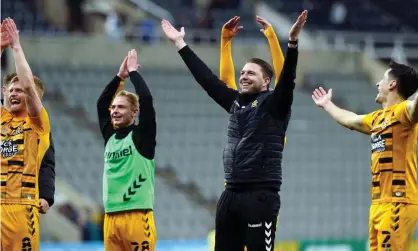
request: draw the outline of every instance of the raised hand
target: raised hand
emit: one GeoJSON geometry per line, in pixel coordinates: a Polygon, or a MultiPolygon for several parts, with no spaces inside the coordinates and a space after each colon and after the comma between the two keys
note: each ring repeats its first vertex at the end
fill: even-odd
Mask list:
{"type": "Polygon", "coordinates": [[[127,61],[128,57],[126,56],[123,61],[121,65],[118,73],[117,76],[123,80],[127,78],[129,75],[128,69],[127,66],[127,61]]]}
{"type": "Polygon", "coordinates": [[[12,48],[18,46],[20,46],[19,33],[14,21],[10,18],[6,18],[4,21],[2,26],[4,25],[8,37],[10,41],[10,44],[12,48]]]}
{"type": "Polygon", "coordinates": [[[140,66],[138,63],[138,59],[136,50],[134,49],[132,49],[128,54],[126,64],[128,72],[137,71],[140,66]]]}
{"type": "Polygon", "coordinates": [[[264,33],[267,28],[271,26],[271,24],[265,19],[257,15],[256,17],[256,21],[261,25],[262,29],[259,30],[263,33],[264,33]]]}
{"type": "Polygon", "coordinates": [[[243,26],[238,26],[240,19],[240,17],[239,16],[235,16],[235,17],[231,19],[226,23],[224,24],[223,28],[224,28],[229,31],[227,34],[223,33],[222,36],[225,38],[231,38],[235,36],[240,30],[244,28],[243,26]]]}
{"type": "Polygon", "coordinates": [[[323,108],[327,103],[331,102],[332,96],[332,89],[328,89],[330,90],[327,92],[321,87],[315,89],[312,95],[312,98],[317,106],[323,108]]]}
{"type": "Polygon", "coordinates": [[[292,41],[296,41],[303,27],[306,22],[308,14],[308,12],[309,11],[305,10],[299,16],[297,20],[293,26],[292,27],[289,33],[289,39],[292,41]]]}
{"type": "Polygon", "coordinates": [[[0,24],[0,33],[1,51],[5,50],[10,44],[10,42],[11,42],[8,34],[6,30],[6,26],[4,24],[4,20],[3,23],[0,24]]]}
{"type": "Polygon", "coordinates": [[[183,40],[185,35],[184,27],[181,27],[180,31],[176,30],[168,20],[163,19],[161,22],[161,26],[163,31],[168,39],[174,43],[178,42],[179,40],[183,40]]]}

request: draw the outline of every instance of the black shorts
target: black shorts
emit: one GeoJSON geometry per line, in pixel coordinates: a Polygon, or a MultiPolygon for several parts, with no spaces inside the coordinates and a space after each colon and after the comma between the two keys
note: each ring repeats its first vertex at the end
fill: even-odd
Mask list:
{"type": "Polygon", "coordinates": [[[274,251],[274,246],[277,219],[279,214],[280,204],[280,197],[277,191],[267,190],[237,191],[226,189],[222,194],[218,202],[216,216],[215,241],[215,251],[243,251],[246,245],[248,251],[261,251],[259,250],[274,251]]]}

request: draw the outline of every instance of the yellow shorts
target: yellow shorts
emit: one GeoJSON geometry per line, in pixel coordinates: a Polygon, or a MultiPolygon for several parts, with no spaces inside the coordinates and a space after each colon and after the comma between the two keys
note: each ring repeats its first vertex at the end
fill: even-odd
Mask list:
{"type": "Polygon", "coordinates": [[[156,231],[154,219],[152,211],[145,212],[139,211],[127,211],[125,212],[113,213],[105,215],[104,224],[104,245],[106,251],[122,251],[133,250],[154,251],[156,243],[156,231]]]}
{"type": "Polygon", "coordinates": [[[418,222],[418,205],[405,204],[401,203],[388,203],[386,204],[372,204],[370,209],[369,228],[370,251],[403,251],[408,250],[412,242],[417,222],[418,222]]]}
{"type": "Polygon", "coordinates": [[[39,236],[39,217],[38,208],[36,207],[25,205],[10,205],[4,204],[0,206],[1,214],[0,212],[1,228],[1,250],[14,251],[38,251],[40,243],[39,236]]]}

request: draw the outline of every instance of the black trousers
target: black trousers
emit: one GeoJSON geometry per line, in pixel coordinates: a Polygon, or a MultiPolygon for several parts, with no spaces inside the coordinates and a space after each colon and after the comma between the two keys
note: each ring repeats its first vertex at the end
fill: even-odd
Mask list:
{"type": "Polygon", "coordinates": [[[277,220],[280,207],[280,197],[278,193],[272,190],[263,190],[237,191],[226,189],[222,194],[218,202],[216,216],[215,239],[215,251],[243,251],[246,245],[248,251],[274,251],[274,244],[277,220]]]}

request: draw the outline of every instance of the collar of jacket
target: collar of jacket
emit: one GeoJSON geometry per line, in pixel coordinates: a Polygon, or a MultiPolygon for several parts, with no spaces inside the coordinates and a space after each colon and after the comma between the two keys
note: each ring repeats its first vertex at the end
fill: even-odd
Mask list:
{"type": "Polygon", "coordinates": [[[250,103],[254,101],[257,97],[264,93],[268,92],[268,90],[257,93],[248,93],[242,94],[241,92],[238,98],[238,103],[243,106],[245,106],[250,103]]]}

